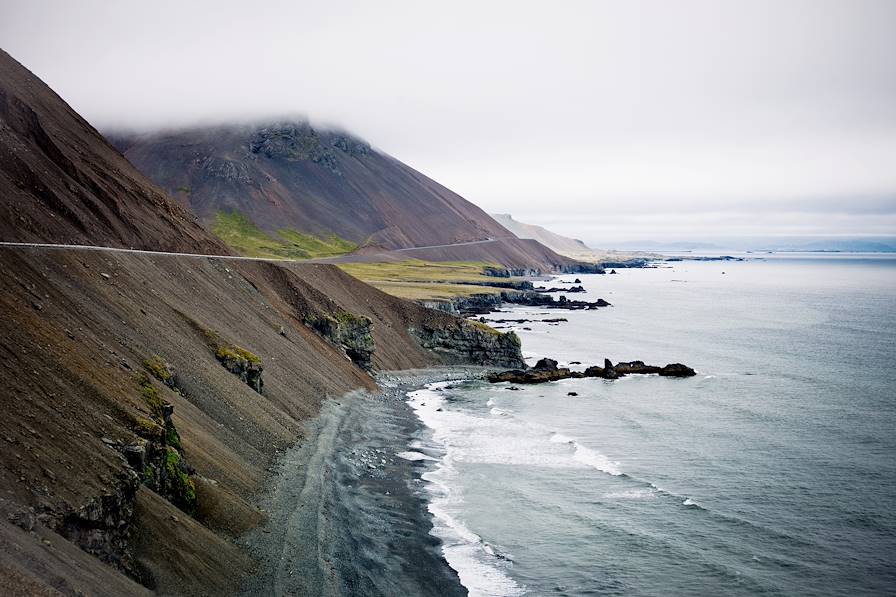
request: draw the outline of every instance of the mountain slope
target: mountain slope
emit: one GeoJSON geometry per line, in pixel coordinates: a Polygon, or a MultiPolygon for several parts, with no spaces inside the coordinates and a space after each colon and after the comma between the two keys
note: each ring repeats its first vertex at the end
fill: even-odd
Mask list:
{"type": "Polygon", "coordinates": [[[0,207],[0,240],[100,245],[146,249],[225,254],[231,252],[196,222],[194,216],[170,199],[137,170],[91,126],[46,85],[6,53],[0,50],[0,207]]]}
{"type": "Polygon", "coordinates": [[[590,252],[590,248],[581,241],[557,234],[537,225],[527,224],[514,220],[510,214],[490,214],[496,221],[510,232],[522,239],[533,239],[558,253],[570,256],[590,252]]]}
{"type": "MultiPolygon", "coordinates": [[[[0,375],[4,380],[0,444],[0,595],[232,595],[258,564],[238,538],[265,521],[260,499],[277,457],[303,438],[305,426],[327,400],[355,390],[377,390],[371,371],[404,369],[456,362],[522,366],[518,338],[382,293],[330,265],[259,261],[83,248],[0,246],[0,375]]],[[[0,56],[0,181],[2,240],[65,242],[224,253],[227,249],[149,182],[50,89],[5,53],[0,56]]]]}
{"type": "Polygon", "coordinates": [[[516,220],[509,214],[492,214],[493,218],[509,231],[513,233],[521,239],[526,239],[530,242],[537,242],[571,261],[598,264],[605,267],[641,267],[649,261],[662,257],[654,253],[610,250],[606,249],[600,250],[592,249],[579,240],[563,236],[553,232],[541,226],[523,223],[516,220]]]}
{"type": "Polygon", "coordinates": [[[326,239],[334,235],[358,245],[373,244],[389,249],[447,244],[513,236],[478,207],[406,165],[344,132],[314,129],[306,122],[283,122],[260,127],[247,125],[198,128],[133,136],[112,134],[115,143],[139,169],[198,215],[210,227],[219,212],[240,212],[262,229],[274,233],[286,228],[326,239]]]}

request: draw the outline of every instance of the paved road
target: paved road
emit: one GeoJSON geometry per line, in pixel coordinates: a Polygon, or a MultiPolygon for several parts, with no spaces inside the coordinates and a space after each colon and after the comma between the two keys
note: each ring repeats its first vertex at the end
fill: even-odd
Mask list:
{"type": "Polygon", "coordinates": [[[93,251],[122,253],[202,258],[211,258],[232,260],[251,261],[290,262],[303,260],[284,258],[247,257],[235,255],[202,254],[156,251],[87,245],[65,244],[35,243],[14,242],[0,241],[0,248],[4,247],[21,248],[85,250],[93,251]]]}
{"type": "Polygon", "coordinates": [[[474,245],[490,243],[513,239],[517,237],[506,236],[508,237],[490,238],[482,240],[464,242],[447,244],[424,246],[403,248],[391,250],[391,251],[398,252],[411,251],[425,249],[441,248],[450,247],[470,245],[474,245]]]}
{"type": "MultiPolygon", "coordinates": [[[[221,255],[170,252],[86,245],[68,244],[34,243],[0,241],[0,247],[24,248],[84,250],[138,254],[203,258],[212,258],[247,261],[282,262],[314,262],[314,258],[307,260],[284,258],[247,257],[234,255],[221,255]]],[[[384,252],[400,252],[459,246],[485,244],[510,239],[515,237],[503,237],[449,244],[402,248],[398,249],[384,249],[384,252]]]]}

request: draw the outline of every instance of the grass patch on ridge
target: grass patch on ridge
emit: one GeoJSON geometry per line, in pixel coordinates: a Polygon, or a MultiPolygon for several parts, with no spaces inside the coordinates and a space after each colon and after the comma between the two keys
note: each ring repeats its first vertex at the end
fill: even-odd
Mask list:
{"type": "Polygon", "coordinates": [[[212,232],[230,247],[242,255],[252,257],[292,259],[308,259],[341,255],[357,249],[357,245],[335,235],[324,239],[287,228],[278,230],[276,237],[258,227],[244,214],[234,211],[216,213],[212,232]]]}

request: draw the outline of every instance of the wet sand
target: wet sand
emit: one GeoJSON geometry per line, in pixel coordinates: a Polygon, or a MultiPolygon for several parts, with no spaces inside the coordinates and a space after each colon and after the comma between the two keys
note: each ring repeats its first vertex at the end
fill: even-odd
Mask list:
{"type": "Polygon", "coordinates": [[[381,374],[378,381],[383,390],[378,394],[358,391],[325,402],[319,417],[307,424],[304,440],[284,454],[277,466],[264,505],[269,517],[267,524],[244,540],[261,568],[244,586],[245,595],[369,596],[386,595],[447,596],[468,594],[442,555],[440,541],[429,533],[433,525],[425,502],[421,477],[429,465],[420,461],[409,461],[397,456],[421,432],[421,424],[406,403],[406,393],[433,381],[471,378],[482,374],[477,368],[444,368],[381,374]]]}

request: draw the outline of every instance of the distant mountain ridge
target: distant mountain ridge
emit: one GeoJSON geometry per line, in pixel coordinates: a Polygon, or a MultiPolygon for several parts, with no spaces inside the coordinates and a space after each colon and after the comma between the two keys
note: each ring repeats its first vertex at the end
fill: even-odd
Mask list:
{"type": "Polygon", "coordinates": [[[513,219],[512,214],[490,214],[496,221],[513,234],[521,238],[536,240],[556,252],[567,255],[586,253],[593,251],[584,242],[557,234],[541,226],[523,223],[513,219]]]}

